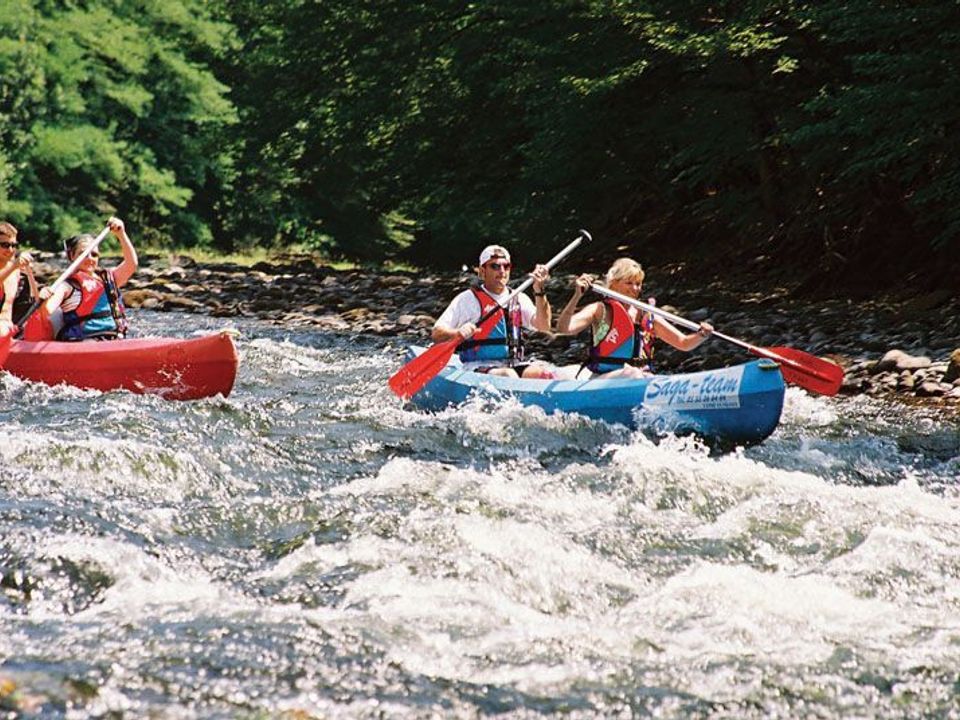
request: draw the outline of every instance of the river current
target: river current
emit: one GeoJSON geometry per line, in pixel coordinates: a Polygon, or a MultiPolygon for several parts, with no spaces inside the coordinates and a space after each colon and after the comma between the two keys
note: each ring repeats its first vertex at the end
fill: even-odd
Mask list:
{"type": "MultiPolygon", "coordinates": [[[[762,444],[719,454],[692,438],[654,437],[578,417],[483,401],[431,415],[403,406],[388,390],[385,379],[403,362],[400,342],[277,327],[252,321],[237,323],[241,370],[232,396],[192,402],[30,384],[0,373],[0,716],[58,718],[423,718],[430,717],[901,718],[960,717],[960,427],[942,419],[860,398],[824,398],[789,389],[781,427],[762,444]]],[[[216,318],[137,312],[132,319],[139,335],[183,335],[222,327],[216,318]]]]}

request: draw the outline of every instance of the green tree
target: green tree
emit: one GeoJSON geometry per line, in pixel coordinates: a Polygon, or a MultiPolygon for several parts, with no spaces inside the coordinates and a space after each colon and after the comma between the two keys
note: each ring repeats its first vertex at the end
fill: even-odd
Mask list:
{"type": "Polygon", "coordinates": [[[0,63],[4,64],[3,113],[10,121],[6,165],[4,213],[52,245],[66,235],[95,228],[108,212],[119,211],[136,227],[157,239],[172,238],[183,244],[209,243],[213,239],[209,229],[216,204],[228,191],[233,174],[231,156],[222,149],[225,132],[236,116],[225,86],[212,75],[206,64],[224,49],[232,36],[229,25],[215,21],[201,0],[172,0],[168,2],[101,2],[69,3],[10,0],[0,15],[0,63]]]}

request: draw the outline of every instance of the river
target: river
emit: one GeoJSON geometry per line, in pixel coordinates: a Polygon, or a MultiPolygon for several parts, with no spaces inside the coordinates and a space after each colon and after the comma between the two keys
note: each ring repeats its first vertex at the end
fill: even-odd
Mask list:
{"type": "MultiPolygon", "coordinates": [[[[385,384],[402,359],[398,342],[239,322],[240,378],[231,397],[179,404],[149,397],[33,385],[0,374],[0,532],[0,708],[13,718],[216,718],[635,717],[949,717],[960,711],[960,428],[927,413],[884,406],[868,398],[822,398],[790,388],[779,430],[761,445],[719,454],[691,438],[654,438],[574,416],[546,416],[538,410],[479,402],[431,416],[400,404],[385,384]]],[[[140,312],[132,320],[139,334],[186,334],[222,327],[217,318],[140,312]]]]}

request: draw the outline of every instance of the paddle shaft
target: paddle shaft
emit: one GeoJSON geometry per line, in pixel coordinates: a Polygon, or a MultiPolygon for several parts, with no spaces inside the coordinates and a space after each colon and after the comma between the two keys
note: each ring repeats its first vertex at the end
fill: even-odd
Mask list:
{"type": "MultiPolygon", "coordinates": [[[[75,258],[67,268],[54,282],[50,287],[51,293],[55,292],[62,284],[66,282],[87,258],[99,245],[110,232],[109,224],[95,237],[93,242],[76,258],[75,258]]],[[[16,323],[22,329],[26,323],[40,307],[43,301],[37,298],[28,310],[16,323]]]]}
{"type": "MultiPolygon", "coordinates": [[[[600,294],[660,316],[669,321],[695,331],[700,328],[699,324],[652,305],[643,302],[594,283],[590,286],[592,290],[600,294]]],[[[803,371],[819,376],[817,372],[791,359],[782,356],[769,350],[754,345],[714,330],[711,335],[743,348],[756,355],[768,358],[803,371]]]]}

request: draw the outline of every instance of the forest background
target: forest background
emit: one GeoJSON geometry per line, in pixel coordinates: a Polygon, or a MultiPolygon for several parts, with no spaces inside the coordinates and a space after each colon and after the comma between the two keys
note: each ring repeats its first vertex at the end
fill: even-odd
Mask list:
{"type": "Polygon", "coordinates": [[[119,212],[150,247],[205,248],[222,253],[253,247],[316,249],[326,255],[377,264],[392,260],[453,270],[489,240],[511,245],[529,262],[549,256],[581,226],[594,232],[600,253],[630,252],[641,259],[691,257],[737,276],[789,277],[808,290],[869,294],[882,288],[957,287],[960,241],[960,6],[956,0],[711,2],[600,0],[477,1],[428,0],[6,0],[0,4],[0,216],[13,222],[32,246],[54,250],[64,236],[97,229],[108,212],[119,212]]]}

